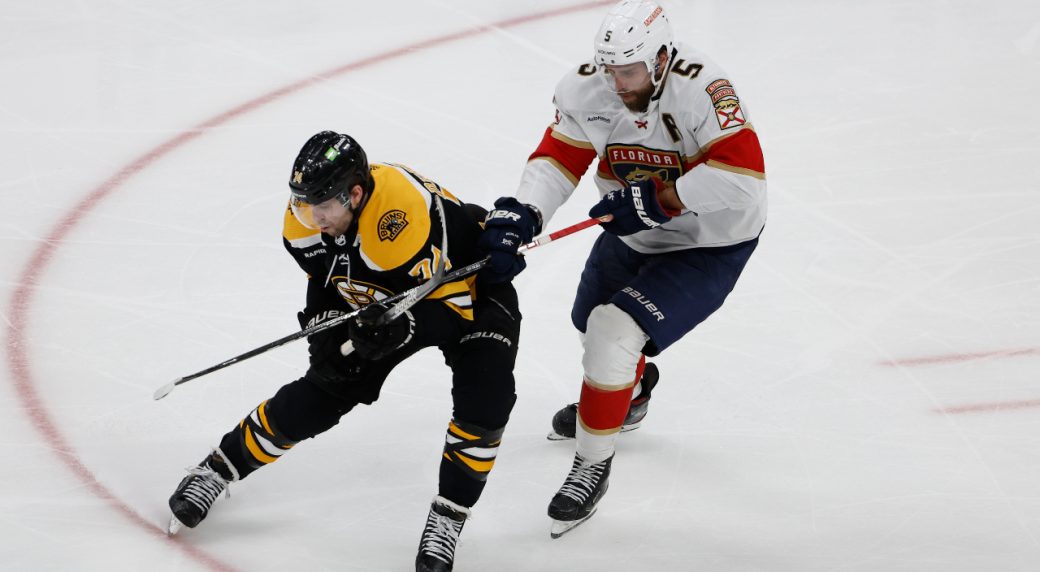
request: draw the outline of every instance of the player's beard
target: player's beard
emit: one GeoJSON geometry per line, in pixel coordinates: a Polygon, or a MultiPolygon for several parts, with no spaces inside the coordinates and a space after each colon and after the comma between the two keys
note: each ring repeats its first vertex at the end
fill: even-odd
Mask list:
{"type": "Polygon", "coordinates": [[[656,87],[652,83],[648,83],[644,88],[616,94],[621,98],[623,104],[632,112],[641,113],[647,109],[656,87]]]}

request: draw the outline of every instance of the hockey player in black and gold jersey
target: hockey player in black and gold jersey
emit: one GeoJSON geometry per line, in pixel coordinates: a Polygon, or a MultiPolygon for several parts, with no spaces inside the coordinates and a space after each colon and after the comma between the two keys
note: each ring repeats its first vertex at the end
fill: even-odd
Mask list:
{"type": "Polygon", "coordinates": [[[439,267],[465,266],[483,257],[476,247],[485,210],[463,203],[439,185],[398,164],[369,164],[363,150],[353,138],[327,130],[310,138],[297,156],[290,182],[292,196],[285,215],[283,245],[308,276],[306,307],[298,316],[303,328],[358,309],[362,311],[345,324],[309,336],[310,366],[303,377],[284,386],[258,406],[221,439],[220,445],[184,478],[169,501],[174,517],[171,529],[199,524],[227,485],[280,458],[297,443],[334,427],[355,405],[373,403],[392,368],[423,347],[438,346],[452,371],[453,416],[448,425],[440,466],[438,494],[434,497],[416,558],[416,570],[451,570],[459,532],[483,489],[515,399],[513,372],[521,321],[515,290],[509,282],[477,285],[473,278],[443,284],[394,320],[379,319],[389,309],[379,301],[429,280],[439,267]]]}

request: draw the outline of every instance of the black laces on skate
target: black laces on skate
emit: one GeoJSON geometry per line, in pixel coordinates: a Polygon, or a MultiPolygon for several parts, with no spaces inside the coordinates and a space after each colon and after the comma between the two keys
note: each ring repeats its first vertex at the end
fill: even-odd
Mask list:
{"type": "Polygon", "coordinates": [[[592,493],[600,481],[610,459],[593,464],[589,464],[576,455],[571,469],[563,485],[557,493],[575,500],[579,503],[583,503],[592,493]]]}

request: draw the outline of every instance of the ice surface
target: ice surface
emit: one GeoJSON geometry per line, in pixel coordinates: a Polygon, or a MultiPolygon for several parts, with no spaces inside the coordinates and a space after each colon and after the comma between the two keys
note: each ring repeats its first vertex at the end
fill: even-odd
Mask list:
{"type": "MultiPolygon", "coordinates": [[[[165,500],[183,475],[241,416],[304,370],[305,347],[294,344],[184,385],[158,403],[150,395],[163,384],[294,331],[305,280],[279,243],[290,161],[307,136],[326,127],[353,133],[375,160],[406,163],[470,201],[486,204],[514,189],[524,162],[552,117],[552,86],[567,69],[586,59],[605,4],[561,12],[557,2],[128,2],[55,2],[6,4],[0,17],[0,262],[5,360],[0,376],[0,568],[7,570],[408,570],[431,497],[450,404],[448,374],[438,353],[427,350],[395,371],[376,406],[359,408],[334,429],[234,487],[203,525],[167,540],[165,500]]],[[[622,436],[609,492],[594,520],[552,542],[545,507],[570,466],[572,443],[545,441],[552,412],[577,396],[581,373],[578,341],[567,316],[579,270],[596,231],[585,231],[532,253],[518,283],[525,320],[517,373],[519,398],[492,478],[461,538],[456,570],[1029,571],[1040,568],[1040,127],[1040,7],[1034,0],[667,2],[679,37],[706,50],[728,69],[763,141],[771,194],[768,228],[738,287],[721,311],[659,359],[662,378],[643,429],[622,436]]],[[[584,183],[549,226],[555,229],[582,219],[595,193],[584,183]]]]}

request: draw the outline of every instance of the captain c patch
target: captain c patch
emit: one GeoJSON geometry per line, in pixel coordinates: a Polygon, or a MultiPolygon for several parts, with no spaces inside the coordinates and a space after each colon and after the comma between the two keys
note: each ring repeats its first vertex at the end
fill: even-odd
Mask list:
{"type": "Polygon", "coordinates": [[[721,129],[726,129],[741,126],[746,123],[739,100],[731,83],[725,79],[720,79],[713,82],[706,87],[706,91],[711,99],[716,111],[716,117],[721,129]]]}
{"type": "Polygon", "coordinates": [[[408,224],[405,211],[395,209],[387,212],[381,217],[377,226],[379,241],[393,241],[408,224]]]}

